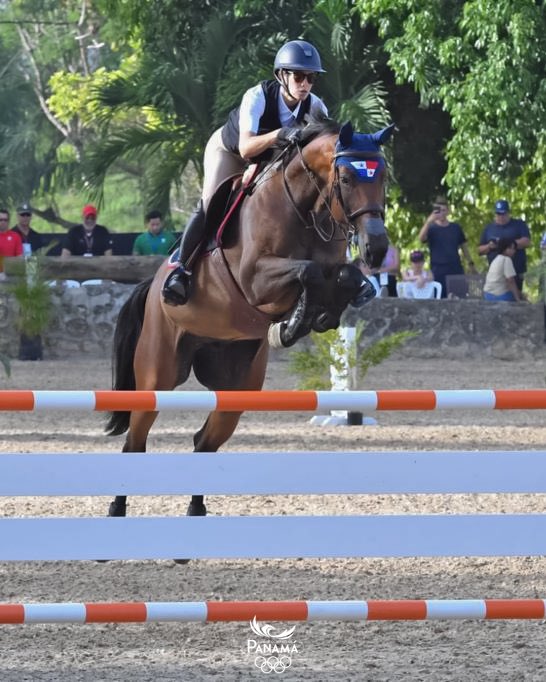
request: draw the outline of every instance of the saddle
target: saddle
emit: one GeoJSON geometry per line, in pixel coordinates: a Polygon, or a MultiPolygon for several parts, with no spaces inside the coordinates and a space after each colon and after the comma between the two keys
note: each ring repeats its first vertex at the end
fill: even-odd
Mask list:
{"type": "Polygon", "coordinates": [[[206,231],[209,236],[206,243],[204,251],[207,252],[222,246],[222,239],[225,231],[234,215],[240,207],[244,198],[252,192],[254,180],[261,168],[257,165],[249,181],[243,186],[243,175],[239,174],[229,177],[218,186],[209,204],[206,215],[206,231]]]}

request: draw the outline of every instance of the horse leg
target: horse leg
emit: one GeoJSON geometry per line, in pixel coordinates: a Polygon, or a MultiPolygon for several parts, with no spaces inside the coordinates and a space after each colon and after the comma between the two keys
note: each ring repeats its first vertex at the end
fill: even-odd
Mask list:
{"type": "MultiPolygon", "coordinates": [[[[230,344],[212,344],[199,350],[194,359],[194,372],[198,380],[210,390],[261,390],[264,381],[268,355],[268,345],[263,340],[256,351],[254,342],[241,341],[230,344]],[[210,351],[211,347],[218,349],[223,347],[225,352],[216,354],[210,351]]],[[[208,416],[203,426],[194,436],[194,452],[216,452],[233,434],[243,412],[212,412],[208,416]]],[[[206,516],[207,512],[203,494],[192,495],[187,511],[187,516],[206,516]]],[[[187,564],[190,559],[174,559],[176,564],[187,564]]]]}
{"type": "MultiPolygon", "coordinates": [[[[175,332],[161,314],[159,305],[147,306],[141,333],[135,348],[133,367],[135,390],[173,390],[180,380],[185,380],[188,371],[182,371],[177,356],[177,350],[180,332],[175,332]]],[[[145,452],[148,434],[157,416],[158,412],[142,411],[135,411],[130,413],[128,432],[121,452],[145,452]]],[[[116,496],[109,506],[108,516],[126,516],[127,496],[116,496]]]]}
{"type": "Polygon", "coordinates": [[[320,295],[324,288],[325,280],[322,269],[317,263],[309,262],[299,269],[297,279],[301,287],[302,291],[288,320],[270,326],[268,337],[269,344],[273,347],[290,347],[298,340],[310,332],[319,307],[320,295]]]}
{"type": "Polygon", "coordinates": [[[369,280],[361,272],[357,267],[351,264],[345,264],[336,268],[327,288],[327,294],[322,310],[318,311],[312,323],[312,327],[314,331],[321,333],[331,329],[335,329],[339,326],[342,313],[350,303],[355,307],[361,307],[375,296],[375,289],[369,280]]]}
{"type": "MultiPolygon", "coordinates": [[[[198,380],[211,390],[260,390],[264,384],[268,355],[268,346],[263,340],[256,349],[256,342],[238,342],[216,346],[218,352],[206,347],[197,352],[194,361],[194,371],[198,380]]],[[[212,412],[208,416],[203,426],[194,436],[194,452],[216,452],[233,434],[243,412],[212,412]]],[[[203,495],[193,495],[189,504],[187,513],[191,516],[206,516],[206,508],[203,495]]]]}

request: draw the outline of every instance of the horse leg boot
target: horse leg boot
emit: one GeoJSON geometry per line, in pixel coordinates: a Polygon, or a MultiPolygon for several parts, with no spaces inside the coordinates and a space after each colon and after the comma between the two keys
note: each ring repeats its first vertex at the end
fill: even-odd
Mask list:
{"type": "Polygon", "coordinates": [[[180,248],[179,261],[180,264],[170,273],[165,282],[162,291],[165,303],[175,306],[184,305],[190,297],[192,281],[192,273],[188,265],[189,260],[194,254],[204,239],[206,223],[203,203],[201,199],[196,208],[192,214],[185,229],[180,248]]]}
{"type": "Polygon", "coordinates": [[[324,285],[324,276],[320,267],[315,263],[309,263],[299,274],[298,278],[302,287],[302,291],[288,320],[269,326],[268,339],[270,345],[275,348],[289,347],[311,331],[313,321],[316,315],[318,301],[324,285]]]}

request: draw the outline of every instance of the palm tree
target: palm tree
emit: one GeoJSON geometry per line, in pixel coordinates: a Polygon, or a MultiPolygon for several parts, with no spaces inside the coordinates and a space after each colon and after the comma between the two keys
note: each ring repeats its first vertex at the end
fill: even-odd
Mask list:
{"type": "MultiPolygon", "coordinates": [[[[308,0],[299,0],[286,7],[283,2],[272,11],[270,3],[264,3],[263,11],[253,2],[254,12],[238,17],[224,5],[224,10],[210,11],[197,30],[185,36],[186,43],[176,49],[171,37],[171,49],[146,49],[131,72],[121,72],[95,94],[103,125],[103,141],[87,154],[88,166],[87,181],[100,194],[107,172],[120,160],[139,159],[145,166],[146,202],[168,212],[171,188],[178,183],[189,165],[193,166],[199,179],[202,174],[202,154],[210,133],[223,123],[229,110],[239,102],[244,91],[259,80],[270,78],[274,54],[283,42],[301,36],[317,45],[328,73],[318,86],[318,93],[324,96],[334,117],[351,120],[361,130],[377,129],[388,119],[384,91],[376,76],[370,50],[366,45],[366,36],[351,8],[352,3],[335,0],[323,0],[316,5],[308,0]]],[[[153,39],[158,42],[157,29],[153,39]]]]}

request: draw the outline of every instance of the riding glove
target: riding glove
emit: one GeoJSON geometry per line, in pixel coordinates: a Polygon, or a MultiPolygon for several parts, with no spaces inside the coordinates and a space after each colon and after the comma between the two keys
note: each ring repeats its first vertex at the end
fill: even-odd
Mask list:
{"type": "Polygon", "coordinates": [[[302,137],[302,129],[293,127],[282,127],[279,132],[277,138],[277,142],[278,146],[282,147],[286,147],[297,143],[301,141],[302,137]]]}

